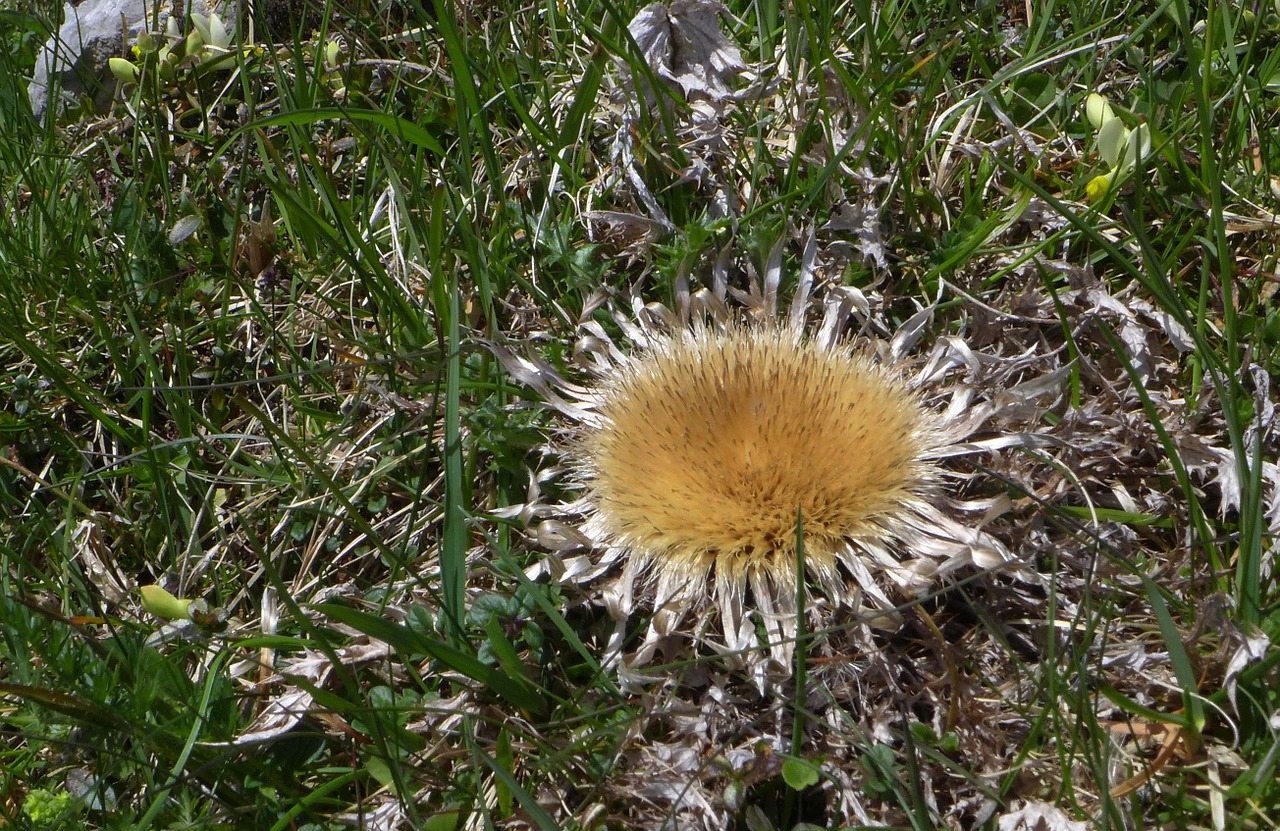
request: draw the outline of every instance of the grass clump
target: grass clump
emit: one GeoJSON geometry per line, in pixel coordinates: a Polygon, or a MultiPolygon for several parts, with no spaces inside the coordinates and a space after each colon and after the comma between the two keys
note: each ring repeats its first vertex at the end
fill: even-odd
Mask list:
{"type": "MultiPolygon", "coordinates": [[[[1103,1],[969,7],[932,0],[652,7],[577,2],[528,6],[367,3],[352,11],[310,8],[285,23],[239,20],[217,69],[176,68],[172,80],[124,84],[105,113],[83,108],[37,123],[23,84],[54,21],[23,5],[0,20],[0,732],[0,822],[19,827],[778,827],[1263,827],[1277,820],[1276,591],[1275,289],[1276,13],[1180,0],[1147,10],[1103,1]],[[734,616],[714,605],[663,630],[663,611],[619,592],[619,565],[576,507],[582,483],[558,474],[565,426],[549,403],[606,362],[637,354],[645,336],[697,317],[755,322],[793,308],[796,326],[851,338],[919,382],[925,405],[967,431],[938,473],[949,501],[934,534],[905,544],[953,545],[930,581],[883,580],[884,560],[830,570],[843,589],[884,595],[780,626],[748,589],[730,644],[709,636],[734,616]],[[1150,153],[1110,162],[1086,103],[1096,92],[1130,133],[1150,135],[1150,153]],[[138,587],[157,584],[189,613],[157,616],[143,607],[138,587]],[[784,683],[743,658],[761,646],[793,659],[784,683]]],[[[795,610],[823,600],[793,580],[795,610]]]]}

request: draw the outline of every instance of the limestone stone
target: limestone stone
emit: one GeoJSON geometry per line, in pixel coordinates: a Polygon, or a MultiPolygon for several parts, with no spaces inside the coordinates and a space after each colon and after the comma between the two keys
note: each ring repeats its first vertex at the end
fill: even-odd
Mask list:
{"type": "MultiPolygon", "coordinates": [[[[62,26],[46,43],[37,59],[34,74],[28,88],[32,109],[37,118],[43,120],[48,112],[55,117],[63,106],[84,96],[90,96],[101,109],[114,92],[115,81],[108,68],[110,57],[123,57],[126,42],[131,42],[144,27],[150,30],[157,0],[84,0],[77,5],[65,4],[62,26]],[[58,100],[50,103],[50,94],[57,94],[58,100]]],[[[175,5],[183,16],[188,10],[207,15],[211,6],[221,13],[226,7],[226,0],[189,0],[189,6],[181,0],[161,0],[158,19],[161,32],[175,5]]]]}

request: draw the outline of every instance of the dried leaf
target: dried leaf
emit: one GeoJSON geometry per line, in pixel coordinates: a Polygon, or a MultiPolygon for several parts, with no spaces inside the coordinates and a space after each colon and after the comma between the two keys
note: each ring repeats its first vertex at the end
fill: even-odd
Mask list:
{"type": "Polygon", "coordinates": [[[1255,626],[1249,625],[1249,632],[1239,634],[1241,643],[1228,663],[1225,673],[1225,687],[1233,708],[1239,713],[1236,697],[1239,675],[1248,665],[1264,658],[1271,645],[1270,639],[1262,630],[1255,626]]]}
{"type": "Polygon", "coordinates": [[[293,729],[310,710],[313,700],[312,694],[304,690],[296,689],[272,699],[253,723],[233,741],[226,743],[231,746],[242,746],[262,743],[276,738],[293,729]]]}
{"type": "Polygon", "coordinates": [[[583,215],[589,224],[591,239],[607,242],[618,247],[622,253],[628,256],[637,256],[646,252],[652,245],[666,234],[668,229],[662,223],[638,214],[618,211],[589,211],[583,215]]]}
{"type": "Polygon", "coordinates": [[[170,245],[178,245],[190,238],[200,228],[202,221],[198,215],[190,214],[182,217],[176,222],[170,231],[168,239],[170,245]]]}
{"type": "Polygon", "coordinates": [[[1072,821],[1064,812],[1050,804],[1036,801],[1029,801],[1017,810],[1000,816],[997,821],[998,831],[1087,831],[1089,825],[1085,822],[1072,821]]]}
{"type": "Polygon", "coordinates": [[[115,559],[107,548],[102,529],[95,517],[82,520],[77,525],[72,535],[74,549],[89,580],[110,604],[119,604],[128,597],[129,589],[122,578],[108,563],[115,559]]]}
{"type": "MultiPolygon", "coordinates": [[[[733,97],[733,83],[746,68],[739,50],[720,30],[718,17],[726,8],[714,0],[676,0],[669,7],[660,3],[651,4],[637,13],[628,27],[646,62],[658,77],[680,89],[687,100],[705,99],[718,102],[733,97]]],[[[630,73],[623,68],[624,82],[630,73]]],[[[646,99],[653,97],[646,91],[646,99]]]]}
{"type": "Polygon", "coordinates": [[[1152,365],[1152,357],[1147,340],[1148,328],[1139,323],[1133,312],[1116,298],[1099,287],[1087,291],[1087,300],[1094,304],[1095,310],[1112,312],[1119,320],[1120,329],[1119,335],[1126,348],[1128,356],[1144,385],[1150,381],[1152,365]]]}
{"type": "Polygon", "coordinates": [[[880,220],[880,210],[873,202],[866,201],[858,205],[847,203],[841,206],[834,217],[823,227],[823,231],[835,231],[853,234],[853,244],[864,260],[872,262],[877,268],[884,269],[888,264],[880,220]]]}

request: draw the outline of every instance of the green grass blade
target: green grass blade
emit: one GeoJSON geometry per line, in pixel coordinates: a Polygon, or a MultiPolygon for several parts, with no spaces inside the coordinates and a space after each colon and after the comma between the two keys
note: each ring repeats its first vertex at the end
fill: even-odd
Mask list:
{"type": "Polygon", "coordinates": [[[614,698],[621,698],[621,692],[561,612],[544,593],[539,585],[529,578],[514,560],[508,552],[500,550],[500,558],[510,574],[514,575],[529,596],[575,652],[591,670],[597,688],[601,689],[614,698]]]}
{"type": "Polygon", "coordinates": [[[150,828],[171,798],[171,791],[180,779],[208,718],[212,695],[216,684],[231,654],[223,651],[214,658],[207,670],[203,691],[195,712],[193,723],[182,749],[172,765],[167,782],[161,787],[147,811],[134,827],[139,831],[150,828]]]}
{"type": "Polygon", "coordinates": [[[1154,723],[1166,723],[1186,728],[1191,726],[1185,714],[1179,714],[1164,712],[1141,704],[1117,690],[1113,685],[1105,682],[1096,682],[1095,687],[1100,693],[1126,713],[1146,719],[1154,723]]]}
{"type": "Polygon", "coordinates": [[[398,650],[410,654],[419,653],[428,655],[453,670],[485,686],[504,699],[534,716],[545,716],[549,710],[546,699],[539,693],[531,689],[528,683],[511,677],[502,671],[486,665],[473,656],[445,643],[433,639],[397,623],[340,604],[322,603],[314,607],[317,611],[391,645],[398,650]]]}
{"type": "Polygon", "coordinates": [[[562,827],[538,802],[536,798],[520,785],[515,776],[481,748],[473,747],[474,754],[493,772],[496,779],[512,794],[540,830],[545,831],[561,831],[562,827]]]}
{"type": "Polygon", "coordinates": [[[1155,616],[1173,668],[1182,690],[1188,729],[1197,737],[1205,725],[1204,702],[1199,692],[1195,669],[1160,589],[1147,575],[1139,573],[1155,616]]]}

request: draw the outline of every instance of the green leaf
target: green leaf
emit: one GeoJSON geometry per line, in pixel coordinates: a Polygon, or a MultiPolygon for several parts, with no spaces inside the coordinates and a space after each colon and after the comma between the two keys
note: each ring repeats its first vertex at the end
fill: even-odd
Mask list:
{"type": "Polygon", "coordinates": [[[784,762],[782,768],[782,776],[787,785],[794,790],[801,791],[818,783],[820,776],[820,768],[807,760],[797,757],[788,757],[784,762]]]}
{"type": "Polygon", "coordinates": [[[532,683],[527,677],[522,663],[514,646],[506,635],[501,622],[497,617],[490,617],[485,628],[490,647],[500,666],[508,675],[518,682],[528,685],[532,683]]]}
{"type": "Polygon", "coordinates": [[[365,770],[380,784],[386,788],[394,787],[395,779],[386,760],[378,756],[371,756],[365,760],[365,770]]]}
{"type": "Polygon", "coordinates": [[[459,827],[462,816],[462,812],[455,810],[449,810],[430,815],[417,827],[423,831],[454,831],[459,827]]]}
{"type": "Polygon", "coordinates": [[[1150,526],[1162,528],[1172,528],[1174,524],[1172,516],[1162,516],[1118,509],[1087,506],[1058,506],[1054,509],[1064,514],[1085,520],[1111,522],[1134,526],[1150,526]]]}
{"type": "MultiPolygon", "coordinates": [[[[504,728],[500,730],[495,750],[495,761],[503,769],[509,771],[514,770],[514,756],[510,732],[504,728]]],[[[500,819],[510,818],[514,808],[512,792],[501,779],[495,779],[496,792],[499,808],[500,819]]]]}
{"type": "Polygon", "coordinates": [[[518,609],[511,599],[499,594],[487,593],[477,596],[469,607],[466,616],[466,625],[482,628],[486,627],[491,619],[514,614],[518,609]]]}
{"type": "Polygon", "coordinates": [[[916,741],[928,744],[932,744],[936,743],[938,739],[937,735],[932,728],[925,724],[913,721],[909,725],[909,729],[916,741]]]}
{"type": "Polygon", "coordinates": [[[0,695],[10,696],[34,703],[81,721],[87,722],[110,730],[127,731],[131,726],[114,711],[106,709],[91,701],[66,693],[23,684],[17,684],[0,681],[0,695]]]}

